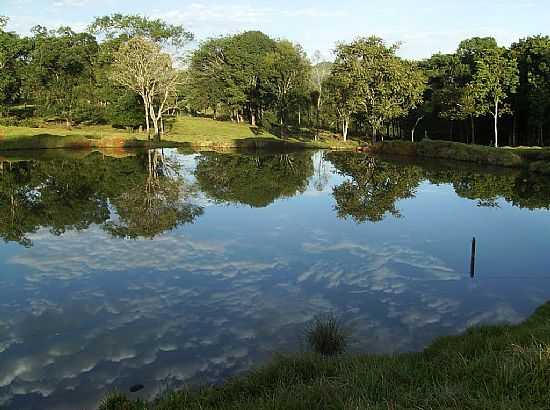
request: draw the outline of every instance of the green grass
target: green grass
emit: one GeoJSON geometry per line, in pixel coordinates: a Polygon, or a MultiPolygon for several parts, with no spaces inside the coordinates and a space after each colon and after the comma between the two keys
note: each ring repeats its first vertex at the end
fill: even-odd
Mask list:
{"type": "Polygon", "coordinates": [[[550,175],[550,148],[542,148],[520,147],[515,148],[507,147],[498,148],[486,146],[466,144],[454,142],[437,140],[423,140],[417,143],[405,141],[390,141],[375,145],[363,147],[365,151],[381,154],[442,159],[477,163],[483,165],[492,165],[513,168],[523,168],[533,172],[545,175],[550,175]]]}
{"type": "Polygon", "coordinates": [[[131,401],[122,395],[107,398],[101,406],[100,410],[145,409],[165,410],[188,409],[223,409],[256,410],[281,409],[457,409],[550,409],[550,304],[545,304],[525,323],[518,326],[495,326],[474,328],[459,336],[440,338],[423,352],[394,355],[348,355],[326,358],[313,354],[303,354],[292,356],[280,356],[267,366],[251,372],[247,375],[230,380],[220,386],[166,393],[153,403],[131,401]]]}
{"type": "MultiPolygon", "coordinates": [[[[357,142],[343,142],[335,135],[324,133],[320,141],[314,141],[307,133],[282,139],[268,132],[246,124],[239,124],[202,118],[180,117],[175,122],[172,128],[163,138],[163,145],[186,146],[192,148],[241,148],[268,147],[286,145],[305,148],[337,148],[344,149],[357,147],[357,142]]],[[[125,147],[146,146],[148,137],[143,133],[114,129],[109,126],[83,126],[70,129],[58,126],[46,126],[42,128],[12,127],[0,127],[0,150],[60,148],[125,147]]]]}

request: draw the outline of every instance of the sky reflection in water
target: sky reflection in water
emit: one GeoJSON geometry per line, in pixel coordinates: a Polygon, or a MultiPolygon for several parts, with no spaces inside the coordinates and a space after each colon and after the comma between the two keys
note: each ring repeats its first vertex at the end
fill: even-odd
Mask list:
{"type": "Polygon", "coordinates": [[[145,398],[164,388],[191,383],[214,383],[268,359],[273,352],[300,350],[300,334],[314,315],[334,310],[354,328],[355,350],[374,352],[419,350],[439,335],[453,334],[480,323],[517,322],[527,317],[537,306],[549,299],[550,180],[500,170],[488,172],[461,165],[419,164],[374,160],[360,154],[327,153],[263,154],[187,154],[169,150],[157,158],[143,153],[116,159],[93,154],[79,160],[68,158],[3,164],[0,200],[2,209],[0,259],[0,404],[9,409],[54,409],[93,408],[103,394],[116,388],[126,391],[133,383],[145,384],[145,398]],[[472,236],[478,240],[477,277],[469,278],[469,255],[472,236]]]}

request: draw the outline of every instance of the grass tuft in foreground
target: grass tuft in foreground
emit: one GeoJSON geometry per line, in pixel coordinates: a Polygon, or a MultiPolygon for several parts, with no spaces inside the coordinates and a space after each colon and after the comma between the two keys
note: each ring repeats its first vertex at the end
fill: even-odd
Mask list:
{"type": "Polygon", "coordinates": [[[218,387],[209,387],[171,392],[151,403],[121,401],[120,396],[112,398],[120,402],[122,407],[112,407],[108,399],[100,410],[123,410],[228,409],[251,410],[284,409],[462,409],[550,409],[550,304],[545,304],[525,323],[518,326],[494,326],[474,328],[459,336],[441,338],[423,352],[381,356],[373,355],[347,355],[326,357],[316,354],[304,354],[292,356],[281,356],[265,367],[251,372],[247,375],[230,380],[218,387]]]}
{"type": "Polygon", "coordinates": [[[315,318],[311,325],[306,328],[305,335],[305,340],[312,351],[323,356],[334,356],[342,354],[346,351],[349,343],[350,332],[336,316],[332,314],[322,315],[315,318]]]}

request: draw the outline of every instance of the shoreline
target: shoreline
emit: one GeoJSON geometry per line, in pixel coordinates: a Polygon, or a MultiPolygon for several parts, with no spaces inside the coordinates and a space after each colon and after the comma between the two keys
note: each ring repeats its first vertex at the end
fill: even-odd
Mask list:
{"type": "Polygon", "coordinates": [[[514,148],[504,147],[499,148],[438,140],[425,140],[419,142],[399,141],[391,141],[368,145],[360,147],[357,151],[375,154],[390,155],[413,158],[427,158],[449,160],[472,163],[481,165],[520,169],[530,172],[550,176],[550,149],[529,147],[514,148]]]}
{"type": "Polygon", "coordinates": [[[324,357],[311,353],[279,355],[266,365],[229,379],[219,385],[198,387],[166,392],[152,401],[132,400],[126,394],[118,392],[106,396],[98,410],[121,408],[129,410],[148,409],[174,410],[179,409],[247,409],[254,410],[329,408],[374,408],[378,409],[419,408],[461,409],[466,408],[547,408],[550,403],[550,391],[547,376],[550,369],[550,302],[541,306],[525,321],[516,325],[475,326],[458,335],[440,337],[422,351],[396,354],[348,354],[332,357],[324,357]]]}

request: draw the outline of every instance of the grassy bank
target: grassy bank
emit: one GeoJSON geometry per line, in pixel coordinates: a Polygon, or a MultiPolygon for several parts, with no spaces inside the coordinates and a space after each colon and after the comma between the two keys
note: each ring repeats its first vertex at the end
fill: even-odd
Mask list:
{"type": "Polygon", "coordinates": [[[396,141],[386,142],[372,146],[365,147],[365,151],[376,153],[411,157],[432,158],[471,162],[483,165],[493,165],[514,168],[524,168],[533,172],[550,175],[550,149],[538,148],[498,148],[445,141],[424,140],[417,143],[402,141],[396,141]]]}
{"type": "Polygon", "coordinates": [[[348,149],[356,147],[358,143],[341,141],[333,135],[325,133],[319,141],[315,141],[306,133],[282,139],[264,130],[244,124],[238,124],[201,118],[182,117],[177,119],[169,133],[164,136],[161,144],[155,144],[147,141],[147,136],[143,133],[114,129],[108,126],[83,126],[70,129],[58,126],[46,126],[42,128],[12,127],[0,127],[0,151],[15,150],[46,149],[66,148],[71,149],[106,148],[129,148],[153,146],[171,146],[195,148],[265,148],[287,146],[299,148],[321,148],[348,149]]]}
{"type": "Polygon", "coordinates": [[[520,326],[497,326],[474,328],[462,335],[439,339],[423,352],[390,356],[350,355],[327,359],[314,355],[299,355],[291,357],[280,357],[267,366],[242,377],[231,380],[220,386],[169,393],[152,403],[131,401],[122,395],[113,395],[102,404],[100,410],[145,409],[167,410],[186,409],[351,409],[550,409],[550,304],[546,304],[520,326]]]}

